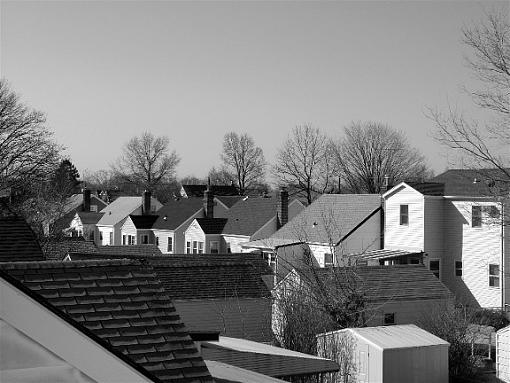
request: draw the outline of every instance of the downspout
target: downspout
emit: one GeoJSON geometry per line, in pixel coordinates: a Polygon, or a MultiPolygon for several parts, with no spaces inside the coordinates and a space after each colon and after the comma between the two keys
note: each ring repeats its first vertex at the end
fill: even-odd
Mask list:
{"type": "Polygon", "coordinates": [[[504,244],[505,244],[504,238],[505,230],[504,231],[505,203],[502,199],[501,206],[501,277],[502,275],[501,282],[502,293],[501,296],[501,301],[502,311],[506,313],[506,291],[505,286],[506,288],[505,277],[505,248],[504,244]]]}

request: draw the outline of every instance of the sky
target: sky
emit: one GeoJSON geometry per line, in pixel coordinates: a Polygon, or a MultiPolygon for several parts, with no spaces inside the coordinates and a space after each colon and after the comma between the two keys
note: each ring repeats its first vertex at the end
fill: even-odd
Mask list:
{"type": "Polygon", "coordinates": [[[179,177],[190,175],[205,177],[212,166],[219,166],[223,136],[228,132],[248,133],[263,150],[267,161],[272,163],[278,150],[294,126],[310,123],[332,137],[339,138],[344,128],[354,121],[378,121],[404,132],[410,144],[420,150],[436,174],[452,166],[449,153],[433,140],[434,124],[425,116],[428,107],[445,109],[448,103],[471,115],[479,113],[461,89],[476,84],[462,57],[469,52],[461,43],[461,28],[478,22],[495,3],[487,2],[449,1],[334,1],[204,1],[179,2],[175,1],[0,1],[0,74],[20,96],[24,103],[46,114],[48,125],[79,172],[107,169],[120,156],[122,146],[132,137],[148,131],[157,136],[167,136],[181,159],[176,172],[179,177]]]}

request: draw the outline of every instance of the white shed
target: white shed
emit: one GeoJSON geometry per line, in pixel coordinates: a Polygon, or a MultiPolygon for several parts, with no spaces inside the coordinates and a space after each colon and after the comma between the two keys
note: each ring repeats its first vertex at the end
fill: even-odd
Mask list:
{"type": "MultiPolygon", "coordinates": [[[[448,383],[448,355],[449,343],[434,335],[414,325],[397,325],[395,326],[384,326],[346,329],[318,335],[318,356],[334,359],[343,367],[340,372],[348,373],[354,375],[359,383],[431,383],[448,383]],[[350,358],[351,362],[347,362],[350,358]]],[[[345,378],[341,376],[337,378],[345,378]]]]}
{"type": "Polygon", "coordinates": [[[510,383],[510,325],[496,332],[496,369],[497,377],[502,381],[506,383],[510,383]]]}

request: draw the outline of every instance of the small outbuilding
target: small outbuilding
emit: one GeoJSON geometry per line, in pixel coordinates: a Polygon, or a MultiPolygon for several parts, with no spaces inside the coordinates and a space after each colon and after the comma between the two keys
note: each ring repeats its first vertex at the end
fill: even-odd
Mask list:
{"type": "Polygon", "coordinates": [[[448,383],[448,355],[449,343],[415,325],[397,325],[393,326],[385,326],[345,329],[318,335],[318,356],[335,360],[341,365],[340,376],[334,377],[332,381],[344,381],[347,375],[356,377],[356,382],[363,383],[427,383],[431,382],[440,383],[448,383]]]}
{"type": "Polygon", "coordinates": [[[496,370],[497,376],[502,382],[506,383],[510,383],[510,325],[496,332],[496,370]]]}

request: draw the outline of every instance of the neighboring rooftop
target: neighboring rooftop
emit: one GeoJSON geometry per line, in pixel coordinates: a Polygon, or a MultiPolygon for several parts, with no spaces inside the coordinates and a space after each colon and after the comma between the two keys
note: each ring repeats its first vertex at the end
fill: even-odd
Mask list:
{"type": "Polygon", "coordinates": [[[83,225],[90,224],[97,224],[104,214],[104,213],[89,212],[81,211],[77,211],[76,213],[79,217],[83,225]]]}
{"type": "Polygon", "coordinates": [[[96,246],[93,241],[87,241],[82,237],[64,237],[57,240],[48,240],[43,243],[42,247],[44,254],[46,260],[53,260],[62,261],[65,257],[71,253],[75,252],[79,252],[85,254],[92,254],[97,253],[98,250],[96,246]]]}
{"type": "Polygon", "coordinates": [[[0,262],[19,261],[39,261],[44,260],[44,255],[36,236],[26,221],[20,216],[6,210],[4,213],[0,213],[0,262]]]}
{"type": "MultiPolygon", "coordinates": [[[[236,186],[232,185],[211,185],[210,189],[214,195],[219,196],[236,196],[240,194],[236,186]]],[[[182,189],[181,192],[184,191],[186,197],[203,197],[204,193],[207,189],[207,184],[201,185],[182,185],[182,189]]]]}
{"type": "MultiPolygon", "coordinates": [[[[83,203],[83,193],[78,193],[72,195],[67,199],[62,213],[67,214],[79,210],[83,203]]],[[[105,202],[95,195],[91,193],[91,205],[97,205],[98,211],[102,210],[102,209],[108,205],[105,202]]]]}
{"type": "Polygon", "coordinates": [[[117,258],[120,256],[133,257],[131,258],[150,256],[157,256],[162,254],[158,246],[154,244],[144,244],[142,245],[114,245],[98,246],[98,252],[104,255],[116,256],[114,257],[117,258]]]}
{"type": "Polygon", "coordinates": [[[416,190],[425,195],[436,196],[443,196],[444,194],[445,187],[444,183],[436,182],[406,182],[406,185],[407,184],[416,190]]]}
{"type": "Polygon", "coordinates": [[[223,196],[219,195],[214,197],[227,208],[231,208],[233,206],[238,202],[245,198],[244,196],[223,196]]]}
{"type": "Polygon", "coordinates": [[[325,243],[336,243],[353,230],[365,219],[371,215],[376,213],[381,207],[381,199],[380,195],[374,194],[326,194],[321,196],[285,225],[279,230],[273,234],[270,238],[276,238],[308,242],[325,243]]]}
{"type": "Polygon", "coordinates": [[[113,353],[119,358],[137,369],[155,382],[213,382],[209,372],[179,316],[151,266],[132,260],[96,260],[73,262],[29,262],[0,264],[0,277],[12,284],[52,311],[75,328],[113,353]]]}
{"type": "Polygon", "coordinates": [[[171,200],[164,205],[158,212],[158,218],[154,223],[152,228],[160,230],[175,230],[187,220],[202,209],[203,209],[203,200],[200,198],[183,198],[176,200],[171,200]]]}
{"type": "Polygon", "coordinates": [[[205,234],[221,234],[227,222],[227,218],[196,218],[196,220],[199,225],[202,229],[205,234]]]}
{"type": "Polygon", "coordinates": [[[444,184],[444,196],[488,196],[507,195],[510,190],[510,168],[506,168],[506,173],[498,169],[451,169],[431,179],[434,182],[439,182],[444,184]]]}
{"type": "MultiPolygon", "coordinates": [[[[104,208],[100,213],[104,213],[103,217],[98,221],[97,225],[114,225],[118,223],[134,212],[137,209],[142,206],[142,196],[133,196],[131,197],[120,197],[104,208]]],[[[158,201],[153,197],[151,197],[151,206],[157,206],[158,201]]]]}
{"type": "Polygon", "coordinates": [[[154,222],[158,219],[158,215],[131,215],[128,217],[130,217],[134,225],[137,229],[151,229],[153,226],[154,222]]]}

